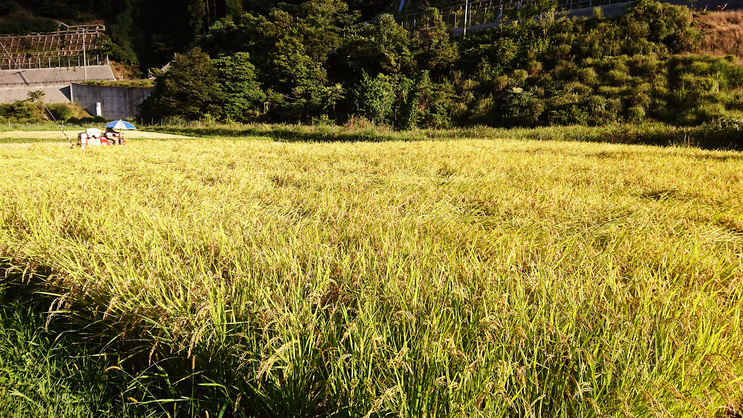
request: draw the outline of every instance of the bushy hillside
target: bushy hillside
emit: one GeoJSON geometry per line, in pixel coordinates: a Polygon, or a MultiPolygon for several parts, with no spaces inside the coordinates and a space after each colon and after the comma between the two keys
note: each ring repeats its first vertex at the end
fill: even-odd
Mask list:
{"type": "Polygon", "coordinates": [[[743,70],[734,56],[741,57],[740,12],[711,13],[694,18],[687,7],[639,0],[622,16],[605,18],[599,8],[592,19],[569,19],[553,13],[509,22],[482,32],[454,39],[436,9],[428,9],[410,30],[401,27],[389,13],[380,15],[365,23],[359,23],[374,10],[383,10],[383,3],[333,0],[296,0],[288,3],[202,0],[145,2],[141,0],[62,1],[51,4],[31,0],[23,8],[12,2],[0,8],[0,13],[78,19],[93,14],[108,19],[110,36],[100,47],[110,58],[141,71],[166,64],[177,54],[168,74],[160,74],[156,94],[141,108],[146,119],[176,118],[238,121],[341,123],[359,117],[399,129],[483,125],[501,127],[579,124],[595,125],[652,120],[683,126],[743,118],[743,70]]]}
{"type": "Polygon", "coordinates": [[[343,122],[354,116],[398,128],[486,125],[500,127],[582,124],[595,125],[651,120],[685,126],[743,117],[743,69],[733,59],[694,54],[702,37],[688,8],[645,0],[636,1],[625,15],[605,19],[599,8],[591,19],[568,19],[554,14],[505,24],[465,37],[452,38],[436,9],[429,9],[411,31],[399,26],[390,15],[384,15],[363,26],[350,25],[345,3],[315,0],[274,10],[268,16],[245,13],[237,20],[223,20],[213,25],[199,43],[201,48],[177,57],[169,72],[160,76],[155,94],[142,109],[146,118],[206,118],[238,121],[343,122]],[[229,68],[242,68],[237,80],[229,68]]]}

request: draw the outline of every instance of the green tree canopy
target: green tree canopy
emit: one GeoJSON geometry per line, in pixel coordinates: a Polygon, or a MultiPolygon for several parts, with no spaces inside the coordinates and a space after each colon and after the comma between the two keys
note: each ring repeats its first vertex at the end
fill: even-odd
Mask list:
{"type": "Polygon", "coordinates": [[[218,79],[218,74],[209,56],[198,48],[195,48],[186,54],[177,54],[169,69],[157,79],[154,93],[142,104],[142,114],[146,117],[171,117],[176,116],[194,119],[199,118],[206,114],[219,118],[224,114],[223,108],[225,101],[225,96],[219,86],[218,79]]]}
{"type": "Polygon", "coordinates": [[[444,23],[438,10],[434,8],[428,8],[418,22],[415,30],[411,33],[412,41],[412,47],[415,52],[415,60],[425,69],[429,71],[433,74],[442,74],[451,69],[459,57],[457,50],[456,45],[450,41],[450,32],[446,24],[444,23]]]}
{"type": "Polygon", "coordinates": [[[212,61],[217,71],[219,86],[224,95],[225,102],[224,111],[227,118],[240,122],[248,122],[255,119],[260,112],[263,103],[266,99],[266,95],[260,88],[260,84],[256,81],[254,65],[249,60],[249,54],[244,52],[238,52],[233,55],[228,55],[212,61]]]}

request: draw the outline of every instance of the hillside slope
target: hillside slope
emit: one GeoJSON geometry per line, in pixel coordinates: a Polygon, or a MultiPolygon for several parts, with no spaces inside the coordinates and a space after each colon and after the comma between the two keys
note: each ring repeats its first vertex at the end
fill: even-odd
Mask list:
{"type": "Polygon", "coordinates": [[[737,57],[739,61],[743,61],[743,10],[734,10],[695,15],[695,20],[702,33],[702,37],[699,49],[700,53],[715,55],[733,55],[737,57]]]}

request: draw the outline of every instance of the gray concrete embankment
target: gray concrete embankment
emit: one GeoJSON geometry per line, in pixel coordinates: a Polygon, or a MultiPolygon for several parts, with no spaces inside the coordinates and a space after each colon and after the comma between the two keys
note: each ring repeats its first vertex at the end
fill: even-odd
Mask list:
{"type": "Polygon", "coordinates": [[[83,84],[74,83],[70,85],[71,91],[71,100],[77,103],[92,115],[96,115],[100,109],[100,115],[108,119],[126,119],[135,117],[138,113],[138,108],[147,97],[154,91],[154,87],[128,87],[106,86],[94,86],[83,84]]]}
{"type": "Polygon", "coordinates": [[[50,103],[61,103],[71,101],[69,85],[87,80],[92,81],[114,81],[115,77],[109,65],[96,65],[98,66],[55,68],[0,70],[0,103],[8,103],[28,99],[28,92],[38,90],[44,92],[44,101],[50,103]]]}

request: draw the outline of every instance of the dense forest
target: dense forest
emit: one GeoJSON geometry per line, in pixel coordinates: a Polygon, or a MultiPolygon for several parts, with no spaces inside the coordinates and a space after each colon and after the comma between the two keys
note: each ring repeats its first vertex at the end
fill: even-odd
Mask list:
{"type": "Polygon", "coordinates": [[[15,3],[16,9],[49,17],[84,20],[94,11],[109,21],[109,36],[100,47],[116,60],[157,77],[155,94],[141,107],[142,118],[198,119],[243,122],[343,123],[355,118],[396,128],[484,125],[496,126],[593,125],[654,120],[682,126],[740,118],[743,113],[743,70],[736,58],[693,55],[701,35],[688,8],[645,0],[636,1],[624,15],[606,19],[598,8],[591,19],[566,18],[545,2],[521,10],[498,26],[462,37],[453,37],[435,8],[429,8],[410,31],[402,27],[385,9],[389,3],[330,0],[311,0],[300,2],[191,0],[185,3],[173,1],[106,0],[64,1],[31,0],[15,3]],[[167,71],[158,69],[170,61],[167,71]]]}
{"type": "Polygon", "coordinates": [[[734,57],[716,57],[688,54],[696,48],[700,35],[687,8],[645,0],[636,2],[625,15],[605,19],[599,8],[591,19],[569,19],[554,13],[508,22],[483,32],[453,38],[436,10],[431,7],[409,32],[386,13],[362,25],[354,25],[346,4],[333,0],[314,0],[296,5],[283,5],[264,15],[246,12],[237,19],[224,19],[214,23],[189,52],[177,55],[168,72],[158,78],[156,92],[143,108],[143,117],[211,118],[247,122],[255,120],[310,123],[343,122],[355,117],[397,128],[487,125],[504,127],[578,124],[593,125],[654,120],[680,125],[693,125],[740,116],[743,106],[740,89],[743,84],[743,70],[734,57]]]}

